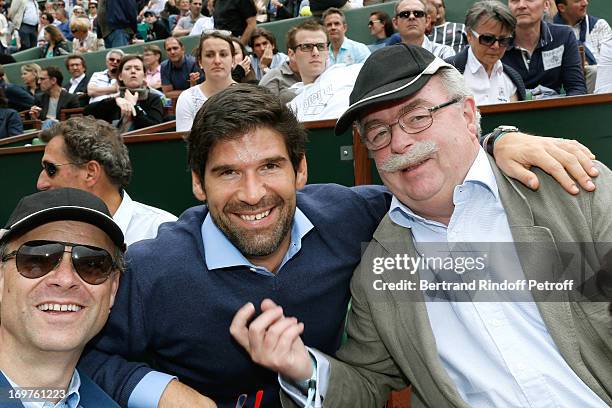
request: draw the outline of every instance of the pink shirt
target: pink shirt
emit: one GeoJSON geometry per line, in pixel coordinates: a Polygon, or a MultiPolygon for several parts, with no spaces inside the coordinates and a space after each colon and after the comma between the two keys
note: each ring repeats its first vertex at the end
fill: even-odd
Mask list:
{"type": "Polygon", "coordinates": [[[160,88],[161,84],[161,75],[160,73],[161,65],[158,65],[156,69],[153,71],[148,71],[147,69],[146,76],[146,81],[147,85],[151,86],[153,84],[160,84],[158,85],[160,88]]]}

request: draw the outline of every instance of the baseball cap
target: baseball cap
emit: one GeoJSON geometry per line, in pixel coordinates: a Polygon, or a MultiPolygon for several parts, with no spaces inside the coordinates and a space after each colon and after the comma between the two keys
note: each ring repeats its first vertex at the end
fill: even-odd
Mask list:
{"type": "Polygon", "coordinates": [[[95,226],[104,231],[119,248],[125,251],[124,237],[122,231],[112,218],[106,205],[100,198],[83,190],[68,188],[41,191],[22,198],[17,205],[4,228],[0,230],[0,243],[8,241],[11,237],[25,233],[37,227],[53,221],[67,220],[84,222],[95,226]]]}
{"type": "Polygon", "coordinates": [[[381,48],[370,55],[363,65],[358,75],[349,99],[349,107],[339,119],[335,127],[335,133],[339,135],[345,132],[359,116],[376,106],[385,103],[403,99],[419,91],[439,69],[454,69],[453,66],[436,57],[423,47],[399,43],[381,48]]]}

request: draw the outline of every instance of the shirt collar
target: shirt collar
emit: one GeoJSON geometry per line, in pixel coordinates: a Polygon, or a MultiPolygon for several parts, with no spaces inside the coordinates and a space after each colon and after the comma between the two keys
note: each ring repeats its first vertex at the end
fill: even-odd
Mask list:
{"type": "Polygon", "coordinates": [[[117,224],[124,233],[126,232],[130,221],[133,210],[133,201],[126,191],[123,191],[123,197],[121,203],[112,218],[117,224]]]}
{"type": "MultiPolygon", "coordinates": [[[[468,56],[466,68],[473,74],[475,74],[482,69],[486,73],[485,69],[481,62],[475,56],[471,47],[468,47],[468,56]]],[[[492,73],[498,74],[503,71],[503,66],[500,59],[494,65],[492,73]]]]}
{"type": "MultiPolygon", "coordinates": [[[[479,151],[462,184],[455,187],[455,193],[459,187],[469,184],[478,184],[484,186],[494,196],[496,200],[499,200],[499,193],[494,173],[489,162],[486,154],[482,148],[479,148],[479,151]]],[[[389,216],[394,223],[407,228],[412,228],[416,223],[425,224],[431,227],[437,228],[441,227],[446,228],[445,225],[436,221],[429,220],[415,213],[408,207],[401,202],[394,196],[393,196],[389,212],[389,216]]]]}
{"type": "MultiPolygon", "coordinates": [[[[265,269],[254,265],[250,262],[245,257],[231,242],[219,228],[215,225],[209,212],[206,216],[202,226],[202,234],[206,263],[208,270],[218,269],[239,266],[245,266],[256,269],[265,269]]],[[[301,249],[301,241],[306,234],[315,227],[300,209],[296,207],[291,230],[291,241],[289,250],[281,262],[281,266],[294,256],[301,249]]]]}
{"type": "Polygon", "coordinates": [[[84,77],[85,79],[86,74],[84,73],[79,76],[75,78],[71,78],[70,80],[71,84],[78,84],[84,77]]]}
{"type": "MultiPolygon", "coordinates": [[[[540,23],[540,37],[538,45],[536,48],[542,48],[553,42],[554,38],[551,31],[549,25],[543,19],[540,23]]],[[[520,50],[522,49],[514,44],[516,37],[509,48],[509,49],[516,48],[520,50]]]]}

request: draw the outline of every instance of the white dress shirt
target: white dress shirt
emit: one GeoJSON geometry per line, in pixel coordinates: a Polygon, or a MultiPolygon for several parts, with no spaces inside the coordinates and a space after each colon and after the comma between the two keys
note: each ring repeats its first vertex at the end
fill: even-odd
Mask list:
{"type": "Polygon", "coordinates": [[[468,50],[468,57],[464,75],[467,84],[472,91],[477,105],[495,104],[509,102],[511,97],[516,93],[517,89],[513,82],[503,71],[503,66],[501,60],[497,61],[492,69],[491,76],[488,75],[484,67],[478,60],[470,47],[468,50]]]}

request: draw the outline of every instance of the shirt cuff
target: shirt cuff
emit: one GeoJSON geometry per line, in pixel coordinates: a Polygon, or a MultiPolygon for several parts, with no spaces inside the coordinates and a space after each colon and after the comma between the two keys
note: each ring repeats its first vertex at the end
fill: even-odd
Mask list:
{"type": "MultiPolygon", "coordinates": [[[[317,386],[314,401],[314,408],[321,408],[327,391],[329,381],[330,369],[330,365],[329,361],[325,355],[314,349],[307,347],[310,354],[316,361],[316,382],[317,386]]],[[[305,394],[290,381],[284,378],[279,373],[278,380],[281,387],[300,407],[305,407],[307,400],[307,395],[305,394]]]]}
{"type": "Polygon", "coordinates": [[[155,371],[151,371],[144,376],[136,386],[129,397],[128,404],[128,408],[156,408],[162,395],[170,381],[177,379],[177,377],[155,371]]]}

